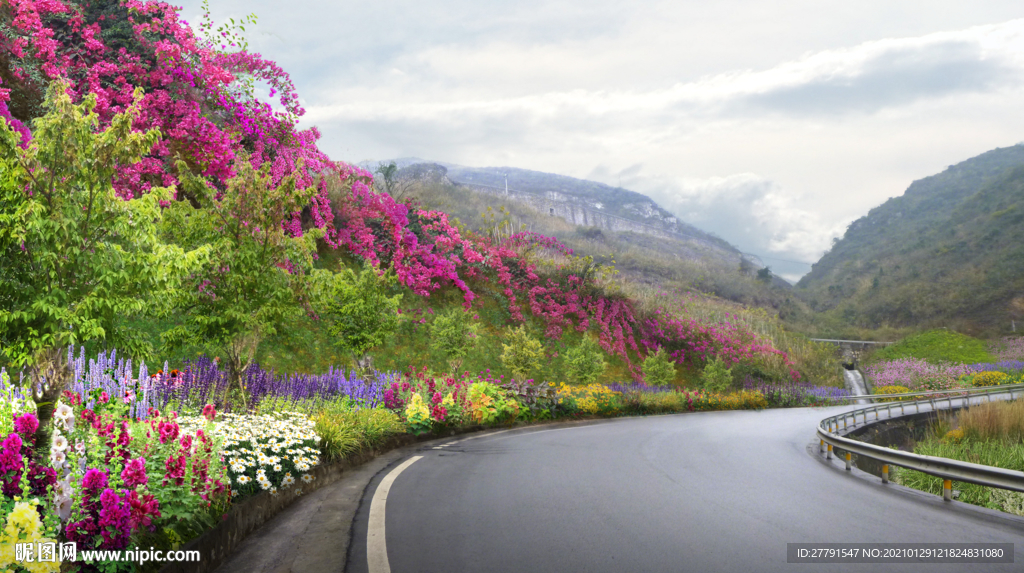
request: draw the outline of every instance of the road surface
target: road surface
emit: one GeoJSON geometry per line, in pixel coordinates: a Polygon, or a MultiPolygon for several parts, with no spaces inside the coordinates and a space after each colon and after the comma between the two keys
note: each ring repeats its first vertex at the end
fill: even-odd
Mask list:
{"type": "Polygon", "coordinates": [[[1024,519],[887,484],[860,471],[846,472],[838,462],[827,462],[817,455],[816,425],[821,419],[854,406],[697,413],[613,420],[594,424],[513,430],[422,449],[394,462],[369,482],[352,528],[346,571],[367,571],[367,533],[371,501],[382,479],[413,456],[422,456],[396,476],[386,497],[385,538],[387,561],[392,572],[559,572],[682,571],[733,572],[862,571],[995,572],[1024,570],[1024,519]],[[1013,564],[787,564],[787,543],[817,543],[932,543],[963,542],[1014,543],[1018,553],[1013,564]]]}

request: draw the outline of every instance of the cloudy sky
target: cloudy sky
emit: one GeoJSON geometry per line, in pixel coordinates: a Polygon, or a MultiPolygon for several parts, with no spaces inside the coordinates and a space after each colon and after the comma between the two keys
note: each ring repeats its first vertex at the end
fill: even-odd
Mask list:
{"type": "MultiPolygon", "coordinates": [[[[250,46],[291,73],[307,112],[302,124],[322,130],[321,147],[334,158],[351,162],[410,156],[474,166],[514,166],[596,180],[645,193],[688,222],[723,237],[746,252],[757,254],[779,274],[797,280],[851,222],[918,179],[988,150],[1024,142],[1024,4],[1018,0],[795,0],[553,1],[427,0],[357,2],[321,1],[212,0],[212,13],[217,22],[255,12],[259,23],[248,31],[250,46]]],[[[200,2],[184,2],[183,17],[198,25],[200,2]]]]}

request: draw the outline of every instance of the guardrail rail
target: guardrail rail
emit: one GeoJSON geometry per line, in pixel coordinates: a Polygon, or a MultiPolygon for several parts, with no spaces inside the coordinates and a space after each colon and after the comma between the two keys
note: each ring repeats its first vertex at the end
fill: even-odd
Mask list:
{"type": "Polygon", "coordinates": [[[900,416],[905,415],[908,408],[914,408],[914,413],[933,412],[978,404],[996,399],[1003,400],[1024,397],[1024,384],[971,389],[851,396],[850,399],[878,399],[886,401],[822,419],[817,429],[820,451],[826,453],[827,459],[833,459],[833,448],[845,451],[846,470],[852,470],[852,453],[882,462],[882,483],[889,483],[889,465],[917,470],[943,479],[943,499],[951,502],[953,480],[1020,492],[1024,492],[1024,472],[1011,470],[945,458],[915,454],[866,443],[840,435],[840,423],[844,431],[868,422],[870,414],[874,414],[874,420],[881,420],[881,413],[885,411],[887,419],[895,419],[893,408],[900,408],[900,416]],[[904,401],[904,398],[923,397],[922,399],[904,401]]]}

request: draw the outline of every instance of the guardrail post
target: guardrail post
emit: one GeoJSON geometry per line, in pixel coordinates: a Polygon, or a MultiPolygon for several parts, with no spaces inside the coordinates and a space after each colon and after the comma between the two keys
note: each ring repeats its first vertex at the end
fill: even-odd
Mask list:
{"type": "Polygon", "coordinates": [[[823,439],[820,440],[819,452],[824,452],[825,450],[825,443],[823,439]]]}
{"type": "Polygon", "coordinates": [[[833,445],[828,443],[827,448],[827,459],[830,460],[833,458],[833,445]]]}
{"type": "Polygon", "coordinates": [[[887,464],[883,464],[882,467],[882,480],[883,484],[888,483],[889,483],[889,465],[887,464]]]}
{"type": "Polygon", "coordinates": [[[952,501],[952,491],[951,480],[947,479],[943,481],[943,499],[946,501],[952,501]]]}
{"type": "Polygon", "coordinates": [[[850,452],[846,452],[845,457],[846,470],[851,472],[852,466],[852,455],[850,452]]]}

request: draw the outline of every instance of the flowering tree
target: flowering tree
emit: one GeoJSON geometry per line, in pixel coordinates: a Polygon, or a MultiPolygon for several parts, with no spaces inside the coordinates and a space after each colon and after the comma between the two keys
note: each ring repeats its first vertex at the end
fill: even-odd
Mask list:
{"type": "Polygon", "coordinates": [[[311,309],[310,301],[321,294],[329,277],[329,271],[313,269],[317,238],[324,234],[318,229],[296,236],[284,226],[316,191],[316,187],[296,188],[296,175],[289,175],[275,185],[268,164],[258,170],[242,155],[237,163],[237,174],[221,193],[201,177],[187,174],[186,165],[178,166],[183,174],[182,190],[199,204],[198,210],[185,200],[173,202],[164,217],[164,236],[169,241],[189,249],[208,244],[211,251],[209,264],[191,275],[185,285],[175,293],[174,306],[183,323],[161,335],[169,347],[210,344],[224,347],[228,360],[229,387],[241,390],[243,404],[248,404],[241,377],[253,360],[260,342],[275,333],[284,319],[311,309]]]}
{"type": "Polygon", "coordinates": [[[64,353],[69,345],[98,338],[137,351],[145,350],[122,320],[148,311],[204,261],[208,248],[198,245],[187,252],[180,247],[165,245],[159,240],[156,223],[162,218],[158,201],[171,198],[171,189],[154,188],[148,196],[127,201],[118,198],[111,182],[118,166],[136,164],[160,137],[156,130],[142,133],[132,130],[141,94],[136,94],[136,105],[115,116],[107,128],[97,132],[96,98],[89,95],[82,104],[72,105],[65,83],[54,82],[43,105],[48,113],[34,121],[34,136],[29,146],[8,121],[0,122],[0,288],[0,352],[16,366],[31,366],[41,428],[46,432],[54,400],[68,374],[64,353]],[[43,375],[49,384],[41,384],[43,375]]]}
{"type": "Polygon", "coordinates": [[[78,99],[92,92],[96,97],[96,111],[103,126],[132,103],[135,88],[142,88],[145,94],[139,108],[136,129],[159,129],[166,135],[139,163],[119,168],[115,185],[124,197],[146,193],[151,187],[176,183],[178,176],[175,158],[181,157],[191,170],[223,183],[233,175],[233,162],[237,151],[248,148],[253,165],[270,164],[276,182],[289,173],[302,157],[307,170],[299,174],[305,188],[317,173],[331,161],[316,148],[317,130],[297,131],[297,119],[304,113],[288,75],[281,68],[233,42],[223,43],[223,27],[215,33],[209,20],[201,26],[208,38],[199,38],[179,16],[178,9],[164,2],[141,0],[20,0],[6,3],[0,11],[0,77],[5,85],[0,90],[0,114],[20,128],[39,115],[43,91],[48,82],[59,77],[70,79],[72,96],[78,99]],[[280,112],[253,96],[256,81],[266,85],[282,106],[280,112]]]}

